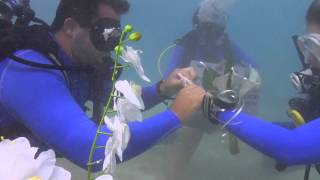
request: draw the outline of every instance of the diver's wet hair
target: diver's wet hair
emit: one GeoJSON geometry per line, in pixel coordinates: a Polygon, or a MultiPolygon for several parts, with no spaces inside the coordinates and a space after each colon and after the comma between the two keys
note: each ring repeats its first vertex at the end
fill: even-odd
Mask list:
{"type": "Polygon", "coordinates": [[[316,23],[320,25],[320,0],[314,0],[309,7],[306,15],[306,21],[309,23],[316,23]]]}
{"type": "Polygon", "coordinates": [[[79,25],[83,27],[87,27],[91,22],[91,21],[97,17],[97,11],[100,4],[106,4],[110,6],[115,12],[119,14],[123,14],[127,12],[128,11],[130,6],[127,0],[61,0],[57,9],[56,14],[56,15],[52,24],[51,27],[52,32],[56,32],[60,30],[64,23],[65,19],[70,17],[74,19],[79,25]]]}

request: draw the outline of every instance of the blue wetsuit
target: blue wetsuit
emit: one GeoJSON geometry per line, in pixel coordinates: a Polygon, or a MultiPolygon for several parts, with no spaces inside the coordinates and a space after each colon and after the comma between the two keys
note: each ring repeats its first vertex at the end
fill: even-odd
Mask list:
{"type": "MultiPolygon", "coordinates": [[[[286,129],[286,128],[261,119],[242,113],[241,114],[234,119],[234,122],[240,122],[239,124],[229,125],[227,127],[231,132],[248,144],[259,151],[271,157],[284,164],[289,165],[316,164],[320,162],[320,117],[306,124],[295,129],[286,129]]],[[[226,112],[219,115],[219,119],[223,121],[228,121],[234,112],[226,112]]]]}
{"type": "MultiPolygon", "coordinates": [[[[198,38],[195,30],[189,32],[180,39],[178,41],[169,59],[168,66],[164,74],[165,78],[169,76],[176,68],[182,68],[190,66],[198,66],[200,60],[207,64],[212,63],[225,63],[228,58],[232,58],[233,63],[235,68],[251,66],[258,69],[257,65],[254,62],[251,57],[250,57],[245,53],[234,43],[230,40],[226,38],[220,41],[220,42],[205,49],[199,45],[198,38]],[[198,63],[195,65],[190,63],[194,62],[198,63]],[[210,50],[209,54],[206,50],[210,50]]],[[[244,111],[253,114],[258,114],[258,103],[260,92],[259,88],[256,88],[248,92],[244,99],[246,106],[244,107],[244,111]]],[[[195,128],[207,132],[211,132],[215,129],[211,126],[209,121],[190,121],[185,124],[189,127],[195,128]]],[[[215,70],[221,73],[224,73],[224,66],[215,70]]],[[[196,114],[193,119],[203,118],[202,114],[198,115],[196,114]]],[[[197,75],[201,77],[201,73],[197,75]]]]}
{"type": "MultiPolygon", "coordinates": [[[[227,126],[227,129],[252,147],[286,165],[309,164],[320,163],[320,119],[318,118],[307,124],[295,129],[288,129],[278,125],[249,115],[245,113],[241,113],[233,122],[241,122],[240,124],[227,126]]],[[[177,67],[185,67],[190,65],[190,59],[186,59],[184,56],[187,45],[190,41],[188,37],[194,38],[194,32],[191,32],[181,40],[183,41],[177,45],[170,59],[170,65],[166,72],[166,76],[177,67]]],[[[231,42],[231,46],[235,55],[235,59],[241,60],[249,64],[254,64],[235,44],[231,42]]],[[[232,112],[220,113],[220,119],[223,121],[228,121],[233,114],[232,112]]],[[[224,57],[221,48],[212,48],[213,54],[218,58],[224,57]]],[[[197,48],[191,58],[204,60],[200,53],[201,49],[197,48]]],[[[190,42],[196,44],[194,40],[190,42]]]]}
{"type": "MultiPolygon", "coordinates": [[[[90,95],[89,84],[85,74],[80,72],[68,72],[72,87],[72,91],[69,90],[61,71],[37,68],[18,63],[12,60],[6,59],[0,62],[0,127],[14,127],[16,123],[22,124],[33,133],[30,138],[34,138],[46,143],[46,145],[81,167],[86,168],[87,166],[90,149],[98,126],[90,119],[87,116],[83,110],[84,102],[89,99],[90,95]]],[[[131,132],[131,138],[127,148],[124,154],[124,160],[127,160],[141,153],[149,148],[157,142],[163,137],[180,127],[180,122],[177,116],[171,110],[167,110],[141,122],[133,122],[128,124],[131,132]]],[[[142,95],[146,105],[149,108],[161,102],[162,99],[157,95],[156,86],[153,85],[148,87],[143,88],[142,95]]],[[[52,64],[45,56],[33,50],[21,50],[14,53],[19,57],[39,63],[52,64]]],[[[96,161],[104,159],[104,149],[97,149],[92,160],[96,161]]],[[[60,50],[59,55],[59,59],[65,65],[72,65],[70,59],[60,50]]],[[[100,135],[96,145],[103,146],[107,143],[108,136],[100,135]]],[[[105,82],[106,92],[110,92],[111,82],[105,82]]],[[[106,126],[102,126],[102,131],[106,132],[110,132],[106,126]]],[[[97,171],[101,164],[94,167],[97,171]]]]}
{"type": "Polygon", "coordinates": [[[231,52],[233,56],[233,60],[234,60],[236,64],[239,63],[250,65],[257,68],[257,66],[251,58],[247,55],[234,43],[230,40],[230,47],[226,47],[231,49],[226,51],[224,46],[221,44],[210,47],[210,57],[205,57],[203,50],[197,43],[196,31],[191,31],[179,40],[178,41],[177,45],[174,50],[169,59],[169,65],[164,73],[166,78],[171,72],[177,68],[182,68],[190,66],[191,60],[200,60],[204,62],[218,62],[226,59],[226,52],[231,52]]]}
{"type": "MultiPolygon", "coordinates": [[[[252,58],[245,53],[233,42],[227,38],[222,39],[217,43],[213,45],[202,47],[199,44],[196,32],[197,31],[193,30],[188,33],[179,40],[169,59],[169,65],[166,70],[164,74],[165,78],[169,76],[176,68],[182,68],[187,67],[191,65],[197,69],[198,66],[202,67],[199,62],[201,61],[207,64],[216,64],[226,63],[229,59],[229,61],[233,61],[234,67],[239,74],[246,75],[245,69],[249,66],[253,66],[256,70],[260,70],[256,64],[252,59],[252,58]]],[[[246,106],[244,108],[245,112],[252,114],[258,114],[258,103],[260,92],[259,88],[255,88],[247,93],[248,94],[244,97],[246,106]]],[[[224,72],[224,66],[215,66],[214,70],[221,74],[225,73],[224,72]]],[[[197,75],[201,78],[201,72],[197,75]]],[[[197,81],[202,81],[199,79],[195,81],[198,83],[197,81]]]]}

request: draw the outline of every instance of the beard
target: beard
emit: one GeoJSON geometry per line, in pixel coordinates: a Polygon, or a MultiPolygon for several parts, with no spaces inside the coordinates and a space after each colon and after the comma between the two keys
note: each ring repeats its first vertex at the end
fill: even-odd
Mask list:
{"type": "Polygon", "coordinates": [[[90,40],[91,39],[86,39],[81,36],[81,35],[79,36],[73,40],[71,47],[71,54],[73,62],[77,65],[84,66],[95,67],[99,67],[101,63],[102,65],[103,59],[103,58],[107,53],[102,52],[95,49],[90,40]]]}
{"type": "Polygon", "coordinates": [[[88,66],[92,67],[99,66],[99,64],[101,64],[103,56],[95,52],[91,51],[88,49],[84,50],[84,48],[80,47],[74,47],[71,51],[72,58],[75,64],[82,66],[88,66]]]}

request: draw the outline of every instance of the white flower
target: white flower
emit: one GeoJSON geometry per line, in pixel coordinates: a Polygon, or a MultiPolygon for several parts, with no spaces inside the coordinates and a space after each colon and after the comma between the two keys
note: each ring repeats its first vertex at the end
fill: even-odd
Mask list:
{"type": "Polygon", "coordinates": [[[124,116],[125,121],[137,121],[142,122],[143,118],[141,111],[142,110],[146,109],[145,108],[143,101],[141,97],[141,87],[133,83],[129,84],[129,82],[125,80],[126,81],[117,81],[115,85],[117,91],[123,94],[124,98],[125,99],[120,98],[114,101],[116,104],[114,110],[117,110],[120,116],[124,116]]]}
{"type": "Polygon", "coordinates": [[[25,138],[21,137],[12,141],[10,140],[4,140],[0,142],[0,179],[21,180],[31,179],[52,180],[71,180],[71,173],[60,167],[55,166],[56,160],[54,151],[50,150],[43,152],[35,159],[35,155],[38,149],[34,147],[31,147],[29,141],[25,138]]]}
{"type": "Polygon", "coordinates": [[[143,101],[141,97],[141,91],[139,92],[133,89],[132,84],[131,86],[127,80],[120,81],[122,80],[115,82],[115,86],[116,90],[123,94],[124,97],[131,103],[138,107],[138,108],[143,110],[145,108],[144,105],[143,101]]]}
{"type": "Polygon", "coordinates": [[[99,177],[94,180],[113,180],[113,177],[110,175],[103,175],[99,177]]]}
{"type": "Polygon", "coordinates": [[[124,117],[124,119],[126,122],[130,122],[135,121],[142,122],[143,120],[143,116],[140,110],[126,99],[119,99],[117,102],[117,106],[119,115],[124,117]]]}
{"type": "Polygon", "coordinates": [[[126,148],[130,139],[130,131],[128,125],[123,122],[118,115],[111,118],[107,116],[105,116],[105,122],[108,128],[112,131],[113,135],[108,139],[105,150],[105,159],[103,165],[103,171],[106,173],[113,173],[115,169],[116,163],[116,159],[115,154],[119,157],[120,161],[122,161],[122,154],[123,152],[126,148]]]}
{"type": "Polygon", "coordinates": [[[139,76],[144,80],[148,82],[150,82],[150,79],[144,74],[144,70],[141,64],[141,59],[139,54],[143,53],[143,51],[134,49],[130,46],[126,46],[123,51],[121,56],[120,57],[127,63],[131,64],[135,69],[139,76]]]}

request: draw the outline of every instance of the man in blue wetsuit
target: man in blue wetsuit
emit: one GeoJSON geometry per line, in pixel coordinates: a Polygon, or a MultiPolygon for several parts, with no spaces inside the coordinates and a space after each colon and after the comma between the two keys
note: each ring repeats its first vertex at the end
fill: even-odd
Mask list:
{"type": "MultiPolygon", "coordinates": [[[[221,109],[229,109],[215,103],[210,107],[209,115],[217,116],[219,121],[224,124],[236,115],[232,122],[226,125],[227,129],[245,142],[259,151],[269,156],[286,165],[311,165],[320,163],[320,118],[320,78],[319,74],[320,70],[320,0],[314,0],[308,10],[306,16],[308,34],[298,37],[298,46],[302,53],[303,63],[307,67],[303,71],[294,73],[290,76],[293,83],[293,85],[308,98],[304,99],[294,99],[289,102],[290,107],[295,110],[291,113],[300,124],[304,121],[307,123],[293,129],[288,129],[278,125],[244,113],[237,115],[231,111],[219,112],[221,109]]],[[[205,100],[204,102],[210,102],[205,100]]]]}
{"type": "MultiPolygon", "coordinates": [[[[101,34],[96,32],[102,27],[102,29],[118,28],[120,23],[120,15],[126,12],[129,7],[127,0],[61,0],[48,37],[53,41],[55,49],[54,57],[45,55],[40,51],[32,49],[20,49],[8,58],[3,59],[0,64],[0,134],[9,138],[20,136],[26,136],[34,141],[33,143],[41,142],[81,167],[86,169],[90,150],[98,125],[84,113],[84,104],[88,99],[95,102],[99,97],[102,102],[109,96],[111,82],[110,69],[105,69],[100,67],[111,67],[105,64],[111,63],[111,58],[107,58],[114,45],[112,38],[105,43],[100,41],[101,34]],[[36,67],[41,65],[47,65],[51,67],[66,67],[58,70],[36,67]]],[[[177,97],[170,108],[141,122],[133,122],[128,124],[131,132],[131,137],[128,147],[124,153],[124,159],[127,160],[145,151],[161,139],[175,130],[195,111],[200,107],[204,93],[204,90],[195,85],[191,85],[183,88],[181,79],[179,79],[178,73],[192,79],[195,75],[194,69],[189,68],[176,70],[163,81],[142,89],[142,96],[146,106],[150,108],[162,101],[162,97],[170,96],[178,92],[177,97]]],[[[97,161],[104,158],[104,149],[97,149],[92,160],[97,161]]],[[[102,146],[106,144],[108,137],[101,135],[96,145],[102,146]]],[[[28,35],[41,42],[46,40],[37,38],[36,33],[28,35]]],[[[103,131],[108,132],[107,126],[103,126],[103,131]]],[[[104,104],[98,101],[98,106],[103,107],[104,104]]]]}
{"type": "MultiPolygon", "coordinates": [[[[246,75],[250,66],[257,69],[257,67],[249,56],[242,51],[235,43],[228,38],[228,34],[226,32],[226,9],[218,9],[218,3],[225,4],[224,0],[218,1],[204,1],[201,2],[199,7],[194,14],[192,21],[193,29],[176,42],[176,46],[173,51],[168,61],[170,62],[165,72],[164,77],[168,77],[176,68],[182,68],[191,66],[196,69],[198,75],[196,81],[195,79],[196,84],[203,86],[208,91],[212,90],[205,80],[206,69],[210,68],[213,71],[220,75],[225,73],[226,66],[231,63],[232,63],[236,72],[242,75],[246,75]]],[[[214,131],[214,127],[211,126],[209,121],[203,121],[199,122],[198,119],[205,119],[201,112],[196,112],[185,125],[176,136],[173,136],[173,140],[181,142],[170,145],[169,158],[170,164],[167,168],[169,172],[168,179],[178,179],[187,163],[200,143],[201,139],[205,132],[209,133],[214,131]]],[[[259,88],[254,88],[244,98],[246,102],[245,112],[256,115],[258,112],[259,88]]]]}

